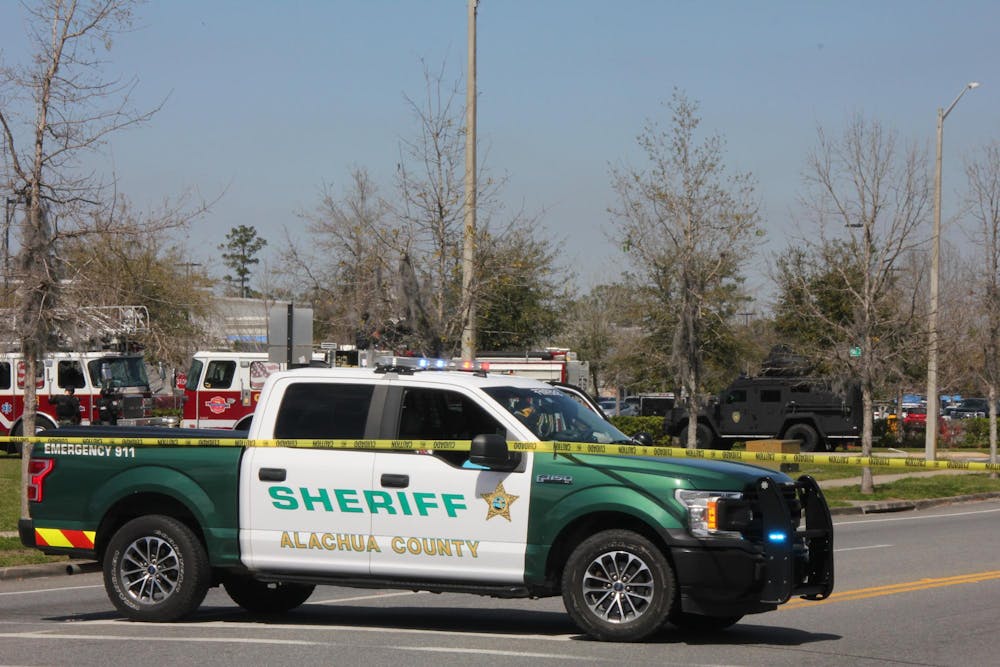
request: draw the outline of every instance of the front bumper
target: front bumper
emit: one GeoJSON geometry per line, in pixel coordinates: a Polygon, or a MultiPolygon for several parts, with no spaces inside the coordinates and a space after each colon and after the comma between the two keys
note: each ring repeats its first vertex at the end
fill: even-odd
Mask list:
{"type": "Polygon", "coordinates": [[[681,607],[685,612],[714,616],[751,614],[771,610],[795,596],[816,600],[826,598],[832,593],[834,582],[832,522],[827,504],[815,480],[803,475],[794,485],[779,485],[769,478],[761,479],[745,494],[753,499],[754,524],[743,539],[698,539],[686,534],[672,534],[673,542],[671,553],[676,571],[681,607]],[[786,535],[785,539],[768,539],[770,535],[786,535]]]}

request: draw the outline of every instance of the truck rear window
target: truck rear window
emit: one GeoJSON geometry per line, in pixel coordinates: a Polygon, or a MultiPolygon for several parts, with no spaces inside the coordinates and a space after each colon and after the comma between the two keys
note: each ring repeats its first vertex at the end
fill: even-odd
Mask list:
{"type": "Polygon", "coordinates": [[[275,426],[274,437],[280,439],[360,439],[365,437],[365,431],[374,385],[358,385],[302,382],[289,385],[282,399],[275,426]]]}

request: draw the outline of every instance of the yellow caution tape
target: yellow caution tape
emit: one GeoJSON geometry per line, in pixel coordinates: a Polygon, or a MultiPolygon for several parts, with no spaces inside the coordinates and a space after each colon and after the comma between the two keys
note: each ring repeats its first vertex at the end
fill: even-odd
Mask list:
{"type": "MultiPolygon", "coordinates": [[[[956,469],[965,470],[1000,471],[1000,464],[970,461],[938,460],[910,457],[868,456],[837,454],[803,454],[694,449],[671,447],[550,441],[540,442],[517,442],[508,442],[509,449],[515,452],[661,457],[732,461],[755,463],[786,463],[900,468],[918,470],[956,469]]],[[[0,436],[0,442],[43,443],[50,445],[47,449],[50,453],[59,453],[51,446],[68,445],[160,446],[281,447],[323,449],[413,451],[427,450],[448,451],[468,451],[472,443],[467,440],[275,439],[201,438],[70,437],[40,436],[32,437],[0,436]]]]}

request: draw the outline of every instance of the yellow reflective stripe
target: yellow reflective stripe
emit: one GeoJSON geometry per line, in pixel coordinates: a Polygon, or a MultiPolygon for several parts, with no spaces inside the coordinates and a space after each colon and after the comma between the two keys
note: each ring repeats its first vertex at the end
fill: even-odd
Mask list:
{"type": "MultiPolygon", "coordinates": [[[[766,463],[801,463],[817,465],[841,465],[898,468],[917,470],[951,469],[979,471],[1000,471],[1000,465],[982,462],[942,460],[929,461],[922,458],[828,454],[801,454],[720,450],[706,450],[671,447],[550,441],[546,442],[509,442],[508,447],[515,452],[662,457],[766,463]]],[[[197,438],[112,438],[80,437],[7,437],[0,437],[0,442],[27,442],[45,444],[44,450],[35,450],[34,454],[87,454],[89,446],[189,446],[276,447],[326,449],[408,451],[434,450],[468,451],[472,443],[466,440],[275,439],[197,438]]]]}
{"type": "Polygon", "coordinates": [[[89,545],[78,544],[74,544],[61,529],[43,528],[36,528],[35,530],[38,536],[48,545],[54,547],[75,548],[83,548],[92,547],[96,536],[96,531],[73,531],[83,535],[89,541],[89,545]]]}

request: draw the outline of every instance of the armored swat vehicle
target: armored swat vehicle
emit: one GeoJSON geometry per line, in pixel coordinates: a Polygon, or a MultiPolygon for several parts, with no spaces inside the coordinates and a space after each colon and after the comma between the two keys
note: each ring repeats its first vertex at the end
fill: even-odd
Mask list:
{"type": "MultiPolygon", "coordinates": [[[[853,385],[839,392],[826,380],[802,377],[763,376],[738,378],[703,408],[697,418],[697,448],[729,449],[736,442],[758,439],[776,438],[800,441],[801,452],[833,451],[838,445],[859,441],[863,415],[860,389],[853,385]]],[[[679,405],[666,415],[664,425],[666,434],[685,440],[690,419],[687,408],[679,405]]]]}

